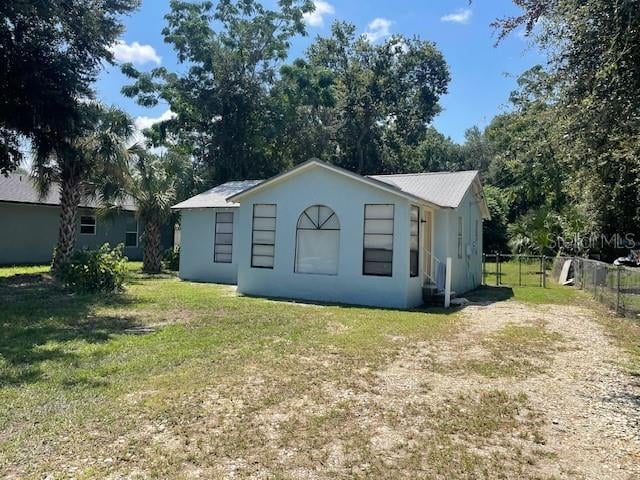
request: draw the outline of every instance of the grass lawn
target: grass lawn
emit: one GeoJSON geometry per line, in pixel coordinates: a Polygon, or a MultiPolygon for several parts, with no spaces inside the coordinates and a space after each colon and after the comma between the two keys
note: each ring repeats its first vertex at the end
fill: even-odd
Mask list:
{"type": "MultiPolygon", "coordinates": [[[[274,478],[296,477],[312,471],[348,477],[441,476],[460,478],[515,471],[533,460],[523,453],[486,455],[477,450],[491,435],[538,435],[535,414],[525,419],[527,397],[493,389],[466,397],[455,396],[440,404],[423,404],[421,398],[429,395],[429,385],[417,386],[422,396],[395,408],[374,399],[385,398],[380,376],[396,359],[420,345],[431,345],[456,335],[465,323],[456,311],[407,311],[304,304],[236,296],[233,287],[183,282],[171,274],[152,277],[138,273],[139,264],[131,264],[127,292],[116,295],[84,295],[65,293],[46,277],[47,267],[0,268],[0,406],[0,477],[73,478],[181,478],[264,475],[274,478]],[[380,432],[380,427],[409,432],[398,447],[381,456],[378,446],[391,441],[380,432]]],[[[511,350],[518,356],[529,347],[539,357],[546,342],[553,344],[559,339],[539,328],[511,327],[495,334],[491,348],[502,363],[511,350]],[[509,343],[504,355],[495,350],[509,343]]],[[[570,304],[579,293],[569,289],[511,288],[477,290],[475,298],[493,301],[512,298],[530,304],[570,304]]],[[[476,365],[477,373],[500,377],[502,371],[484,363],[476,365]]]]}

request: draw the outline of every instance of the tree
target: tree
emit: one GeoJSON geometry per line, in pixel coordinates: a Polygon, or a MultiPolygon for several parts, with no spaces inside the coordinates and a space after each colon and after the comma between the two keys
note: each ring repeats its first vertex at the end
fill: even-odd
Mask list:
{"type": "Polygon", "coordinates": [[[114,56],[108,47],[121,35],[123,28],[120,16],[129,13],[139,6],[139,0],[34,0],[30,1],[5,1],[0,3],[0,174],[16,169],[22,158],[20,144],[23,137],[50,142],[68,137],[75,123],[81,122],[82,108],[78,108],[77,99],[92,97],[91,87],[104,61],[111,62],[114,56]]]}
{"type": "Polygon", "coordinates": [[[567,169],[572,174],[566,190],[575,203],[586,205],[596,213],[596,228],[605,233],[639,233],[640,215],[640,0],[513,0],[523,10],[521,15],[498,20],[495,25],[499,30],[501,38],[517,28],[524,27],[548,56],[549,80],[555,91],[556,101],[554,105],[561,155],[567,161],[567,169]]]}
{"type": "Polygon", "coordinates": [[[440,96],[446,93],[449,76],[447,65],[442,55],[433,43],[415,38],[395,36],[379,45],[375,45],[364,36],[356,36],[354,25],[336,21],[332,27],[332,35],[328,38],[318,38],[310,47],[307,53],[310,65],[331,71],[334,78],[336,106],[334,115],[336,126],[336,163],[359,173],[369,173],[380,171],[381,158],[379,144],[381,131],[395,131],[404,144],[414,145],[424,138],[427,126],[440,110],[438,102],[440,96]]]}
{"type": "Polygon", "coordinates": [[[127,145],[134,132],[133,120],[123,112],[113,107],[109,108],[97,103],[83,103],[77,106],[80,116],[74,127],[74,131],[65,138],[50,142],[37,141],[33,168],[33,172],[38,186],[43,196],[55,182],[59,185],[61,210],[58,240],[55,252],[52,269],[55,273],[69,258],[75,246],[78,207],[83,197],[95,195],[102,178],[120,178],[128,163],[130,150],[127,145]]]}
{"type": "Polygon", "coordinates": [[[175,48],[179,62],[187,66],[184,74],[172,73],[161,67],[149,73],[139,73],[130,64],[123,67],[124,72],[135,82],[122,90],[125,95],[135,98],[141,105],[152,106],[162,100],[168,103],[176,117],[156,127],[161,134],[158,139],[184,147],[207,172],[209,183],[218,183],[233,179],[265,177],[277,173],[280,166],[269,163],[274,157],[269,155],[277,129],[279,112],[270,109],[269,93],[276,80],[278,67],[287,57],[290,39],[305,32],[303,14],[314,9],[311,0],[281,0],[275,10],[266,9],[257,0],[220,0],[214,8],[211,2],[196,3],[172,0],[170,13],[166,16],[167,25],[163,30],[164,40],[175,48]]]}
{"type": "Polygon", "coordinates": [[[144,226],[143,245],[143,271],[150,273],[159,273],[161,269],[162,252],[161,234],[162,228],[171,217],[171,206],[176,202],[179,178],[184,172],[185,165],[182,158],[171,153],[159,156],[154,155],[148,152],[139,152],[127,175],[124,185],[123,191],[136,202],[136,215],[144,226]]]}

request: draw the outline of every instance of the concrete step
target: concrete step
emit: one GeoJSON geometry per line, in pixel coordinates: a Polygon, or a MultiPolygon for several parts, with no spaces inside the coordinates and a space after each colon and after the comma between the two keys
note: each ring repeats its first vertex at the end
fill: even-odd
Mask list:
{"type": "MultiPolygon", "coordinates": [[[[439,289],[435,285],[429,284],[424,286],[423,287],[423,300],[425,305],[434,306],[444,306],[444,291],[439,289]]],[[[452,291],[450,298],[452,299],[456,298],[456,292],[452,291]]]]}

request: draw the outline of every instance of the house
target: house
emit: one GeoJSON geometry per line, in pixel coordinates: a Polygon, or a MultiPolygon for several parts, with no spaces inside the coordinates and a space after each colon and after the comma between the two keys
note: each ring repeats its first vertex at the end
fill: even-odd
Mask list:
{"type": "Polygon", "coordinates": [[[445,289],[446,258],[451,258],[450,281],[453,290],[463,293],[480,285],[482,278],[482,221],[490,217],[477,171],[362,176],[315,159],[265,181],[228,182],[174,206],[182,214],[181,237],[180,278],[188,280],[237,284],[239,293],[252,295],[401,308],[408,308],[423,304],[423,289],[445,289]]]}
{"type": "MultiPolygon", "coordinates": [[[[60,211],[59,188],[54,184],[46,197],[41,198],[31,178],[27,175],[15,173],[7,176],[0,175],[0,264],[33,264],[50,262],[58,237],[60,211]]],[[[143,227],[136,218],[134,204],[130,201],[122,204],[120,211],[115,216],[103,217],[97,214],[98,203],[91,199],[84,199],[79,209],[76,242],[76,249],[95,249],[107,242],[113,246],[124,243],[124,252],[127,257],[134,260],[141,260],[143,251],[141,241],[143,227]]],[[[169,246],[172,240],[169,233],[163,235],[163,244],[169,246]]]]}

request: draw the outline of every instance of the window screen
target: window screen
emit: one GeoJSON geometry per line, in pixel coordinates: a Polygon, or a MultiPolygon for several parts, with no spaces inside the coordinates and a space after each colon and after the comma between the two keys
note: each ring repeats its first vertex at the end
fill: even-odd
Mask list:
{"type": "Polygon", "coordinates": [[[252,239],[251,266],[255,268],[264,268],[273,269],[274,265],[275,245],[276,217],[276,205],[270,204],[255,204],[253,207],[252,232],[252,239]]]}
{"type": "Polygon", "coordinates": [[[316,205],[306,209],[299,217],[296,232],[296,244],[295,273],[324,274],[338,274],[340,223],[334,211],[325,206],[316,205]]]}
{"type": "Polygon", "coordinates": [[[458,217],[458,258],[463,258],[463,219],[462,217],[458,217]]]}
{"type": "Polygon", "coordinates": [[[392,276],[394,205],[382,205],[370,204],[365,206],[364,214],[363,265],[363,275],[392,276]]]}
{"type": "Polygon", "coordinates": [[[214,259],[214,263],[232,263],[233,224],[233,212],[216,212],[215,221],[214,259]]]}
{"type": "Polygon", "coordinates": [[[92,215],[84,215],[80,217],[80,233],[83,234],[95,235],[96,231],[96,217],[92,215]]]}
{"type": "Polygon", "coordinates": [[[138,247],[138,222],[136,218],[128,218],[126,223],[125,240],[125,247],[138,247]]]}
{"type": "Polygon", "coordinates": [[[419,208],[416,206],[411,206],[410,213],[410,256],[409,254],[410,262],[410,277],[417,277],[419,274],[419,208]]]}

